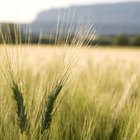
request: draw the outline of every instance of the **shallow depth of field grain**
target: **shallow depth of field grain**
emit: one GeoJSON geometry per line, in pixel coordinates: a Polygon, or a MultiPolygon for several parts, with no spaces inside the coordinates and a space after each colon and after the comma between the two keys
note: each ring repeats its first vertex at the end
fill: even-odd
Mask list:
{"type": "Polygon", "coordinates": [[[31,47],[20,46],[20,48],[12,47],[11,46],[6,48],[2,48],[0,54],[0,132],[0,140],[81,140],[140,140],[140,49],[125,48],[115,49],[107,48],[81,48],[45,47],[31,47]],[[66,76],[66,81],[62,85],[62,89],[57,98],[53,107],[49,129],[42,129],[42,119],[44,111],[45,101],[54,89],[58,82],[65,79],[66,76]],[[16,92],[11,85],[14,81],[17,85],[18,89],[20,93],[16,98],[16,92]],[[19,110],[22,110],[22,114],[18,113],[19,110]],[[23,102],[20,95],[21,93],[23,100],[23,102]]]}

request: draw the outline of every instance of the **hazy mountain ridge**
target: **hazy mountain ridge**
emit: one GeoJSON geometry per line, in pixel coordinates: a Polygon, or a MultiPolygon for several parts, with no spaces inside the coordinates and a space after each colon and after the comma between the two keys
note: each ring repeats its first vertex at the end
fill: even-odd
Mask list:
{"type": "MultiPolygon", "coordinates": [[[[95,21],[97,23],[102,23],[107,24],[111,22],[112,23],[120,24],[128,22],[131,23],[135,23],[139,24],[140,22],[139,14],[140,12],[140,2],[129,2],[127,3],[106,4],[89,5],[83,6],[72,6],[68,8],[52,9],[53,10],[44,11],[39,14],[34,22],[43,21],[41,22],[52,21],[57,21],[58,17],[58,13],[59,13],[63,16],[64,11],[68,16],[69,9],[70,11],[70,15],[72,16],[75,10],[74,20],[79,19],[77,18],[82,17],[86,20],[88,18],[90,18],[91,21],[95,21]]],[[[68,18],[65,18],[65,22],[67,19],[68,18]]]]}
{"type": "Polygon", "coordinates": [[[74,14],[73,22],[76,28],[76,26],[78,22],[78,19],[82,17],[86,22],[89,18],[91,22],[95,22],[96,27],[97,29],[97,33],[103,35],[112,35],[116,34],[120,32],[125,32],[131,35],[132,34],[136,34],[140,33],[140,15],[139,17],[140,11],[140,2],[126,2],[124,3],[107,4],[103,4],[76,6],[72,6],[68,8],[53,9],[51,10],[44,11],[38,14],[38,15],[32,24],[33,29],[36,33],[39,32],[41,26],[44,31],[45,32],[49,32],[54,26],[55,28],[58,18],[59,13],[60,15],[60,25],[63,19],[64,23],[64,26],[66,26],[67,22],[72,21],[72,18],[74,14]],[[68,16],[69,14],[69,18],[68,20],[68,16]],[[75,15],[74,13],[75,10],[75,15]]]}

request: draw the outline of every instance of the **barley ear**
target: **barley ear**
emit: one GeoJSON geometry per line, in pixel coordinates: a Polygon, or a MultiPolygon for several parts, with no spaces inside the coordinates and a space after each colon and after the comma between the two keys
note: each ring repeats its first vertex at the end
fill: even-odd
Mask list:
{"type": "Polygon", "coordinates": [[[52,118],[53,117],[52,114],[55,102],[59,94],[62,89],[62,85],[60,84],[59,86],[58,84],[47,98],[46,102],[45,103],[44,111],[42,117],[41,129],[41,133],[42,133],[46,130],[49,129],[51,124],[52,118]]]}
{"type": "Polygon", "coordinates": [[[14,82],[13,83],[12,89],[13,95],[13,99],[15,100],[16,104],[16,109],[17,119],[17,123],[19,127],[22,134],[23,134],[24,131],[25,133],[27,122],[27,116],[25,112],[24,98],[23,98],[22,94],[19,89],[18,85],[14,82]]]}

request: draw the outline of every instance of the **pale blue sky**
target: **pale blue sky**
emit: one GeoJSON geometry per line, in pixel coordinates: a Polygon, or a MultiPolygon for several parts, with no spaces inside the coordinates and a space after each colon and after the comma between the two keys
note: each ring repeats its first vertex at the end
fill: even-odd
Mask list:
{"type": "MultiPolygon", "coordinates": [[[[88,4],[105,3],[111,3],[120,2],[131,1],[135,1],[133,0],[0,0],[0,21],[4,21],[21,22],[28,22],[32,21],[39,12],[43,10],[48,9],[59,7],[65,7],[76,4],[88,4]]],[[[136,0],[139,1],[140,1],[140,0],[136,0]]]]}

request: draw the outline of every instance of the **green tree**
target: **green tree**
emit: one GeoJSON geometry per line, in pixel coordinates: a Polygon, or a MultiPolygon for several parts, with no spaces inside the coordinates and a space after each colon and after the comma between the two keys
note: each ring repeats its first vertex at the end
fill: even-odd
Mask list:
{"type": "Polygon", "coordinates": [[[139,35],[135,37],[134,40],[133,45],[138,46],[140,46],[140,35],[139,35]]]}
{"type": "Polygon", "coordinates": [[[125,34],[120,34],[116,36],[114,44],[117,45],[121,46],[125,46],[129,45],[129,37],[125,34]]]}

